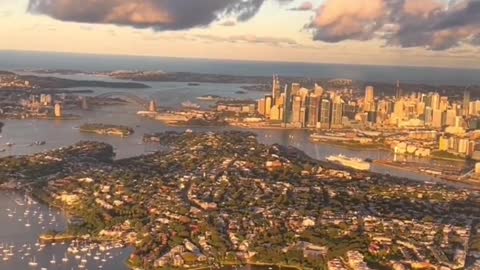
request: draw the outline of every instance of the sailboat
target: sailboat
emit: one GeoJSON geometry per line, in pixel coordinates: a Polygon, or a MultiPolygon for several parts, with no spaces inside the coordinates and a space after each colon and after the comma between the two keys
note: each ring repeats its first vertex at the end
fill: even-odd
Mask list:
{"type": "Polygon", "coordinates": [[[29,265],[32,266],[37,266],[38,264],[36,261],[36,259],[34,255],[32,262],[31,260],[29,263],[29,265]]]}
{"type": "Polygon", "coordinates": [[[66,252],[63,259],[62,257],[62,261],[64,262],[68,262],[68,259],[67,254],[66,252]]]}
{"type": "Polygon", "coordinates": [[[55,255],[52,255],[52,259],[50,261],[51,264],[56,264],[56,262],[55,255]]]}

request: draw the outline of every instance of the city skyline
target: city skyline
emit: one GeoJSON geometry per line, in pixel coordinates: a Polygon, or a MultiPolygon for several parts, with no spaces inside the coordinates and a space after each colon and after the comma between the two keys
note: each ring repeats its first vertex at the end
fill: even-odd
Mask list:
{"type": "Polygon", "coordinates": [[[211,0],[198,4],[200,13],[193,17],[190,7],[193,2],[185,1],[177,2],[152,0],[126,5],[124,1],[107,1],[93,13],[94,1],[86,3],[81,14],[76,11],[74,2],[64,0],[61,5],[58,1],[26,0],[16,1],[0,0],[0,23],[10,26],[0,30],[0,35],[6,37],[0,46],[0,50],[39,51],[125,55],[163,56],[172,57],[292,62],[334,63],[349,64],[450,67],[463,68],[480,68],[478,41],[479,37],[478,29],[479,19],[474,14],[479,8],[478,2],[463,0],[454,4],[433,0],[418,2],[408,0],[398,1],[402,6],[393,6],[393,0],[375,0],[367,5],[363,0],[348,6],[344,0],[312,1],[286,0],[244,1],[217,1],[211,0]],[[431,24],[431,30],[419,29],[419,35],[408,33],[409,27],[417,27],[419,23],[431,24]],[[461,15],[462,19],[451,20],[461,15]]]}

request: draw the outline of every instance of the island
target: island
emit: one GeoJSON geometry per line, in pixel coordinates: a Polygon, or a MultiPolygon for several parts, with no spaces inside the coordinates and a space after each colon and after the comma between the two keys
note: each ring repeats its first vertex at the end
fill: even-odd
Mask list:
{"type": "MultiPolygon", "coordinates": [[[[452,269],[466,269],[480,263],[476,255],[480,250],[480,194],[477,190],[397,178],[390,176],[352,170],[339,165],[314,160],[294,147],[260,144],[253,133],[236,131],[216,132],[167,132],[151,134],[145,137],[146,145],[161,144],[166,150],[127,159],[114,160],[113,148],[107,144],[95,142],[81,142],[75,145],[29,156],[0,158],[0,185],[27,192],[48,204],[63,208],[77,222],[69,222],[68,232],[53,234],[73,236],[90,235],[92,239],[136,248],[127,263],[134,269],[160,269],[206,267],[216,268],[225,265],[263,264],[267,267],[288,266],[301,269],[438,269],[443,266],[452,269]]],[[[43,238],[52,239],[53,233],[46,233],[43,238]]]]}
{"type": "Polygon", "coordinates": [[[105,124],[97,123],[86,123],[82,125],[79,127],[80,132],[89,133],[93,133],[103,135],[108,135],[126,137],[134,133],[133,129],[129,127],[120,125],[105,124]]]}

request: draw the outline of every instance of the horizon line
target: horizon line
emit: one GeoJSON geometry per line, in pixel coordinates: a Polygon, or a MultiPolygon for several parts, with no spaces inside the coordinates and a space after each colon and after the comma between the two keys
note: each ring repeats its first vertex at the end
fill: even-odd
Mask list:
{"type": "Polygon", "coordinates": [[[50,54],[80,55],[115,57],[127,57],[150,58],[166,58],[177,59],[192,60],[215,61],[247,62],[254,63],[268,63],[291,64],[298,64],[317,65],[315,64],[326,65],[353,66],[378,67],[410,68],[442,69],[463,70],[476,70],[480,71],[480,67],[478,68],[473,67],[469,68],[456,67],[440,66],[417,65],[399,64],[395,65],[385,64],[380,65],[378,64],[361,63],[357,64],[340,63],[330,62],[323,62],[311,61],[313,62],[283,60],[283,61],[268,60],[248,59],[217,58],[191,57],[168,56],[164,55],[156,55],[134,54],[103,53],[85,52],[59,51],[28,50],[0,49],[0,52],[27,53],[50,54]]]}

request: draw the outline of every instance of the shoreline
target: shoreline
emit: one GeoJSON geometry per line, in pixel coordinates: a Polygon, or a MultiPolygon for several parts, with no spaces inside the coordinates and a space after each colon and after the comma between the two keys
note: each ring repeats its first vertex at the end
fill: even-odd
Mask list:
{"type": "MultiPolygon", "coordinates": [[[[381,166],[385,168],[390,168],[402,171],[416,174],[420,176],[431,178],[428,180],[424,180],[416,179],[409,177],[403,177],[411,180],[419,181],[424,183],[430,181],[432,181],[436,183],[441,184],[459,187],[458,185],[462,185],[462,188],[472,188],[476,190],[480,190],[480,183],[474,183],[470,181],[455,180],[451,179],[446,179],[442,177],[437,177],[434,175],[423,173],[417,170],[413,170],[408,167],[397,166],[387,161],[374,161],[374,165],[381,166]]],[[[385,175],[391,173],[379,173],[385,175]]]]}

